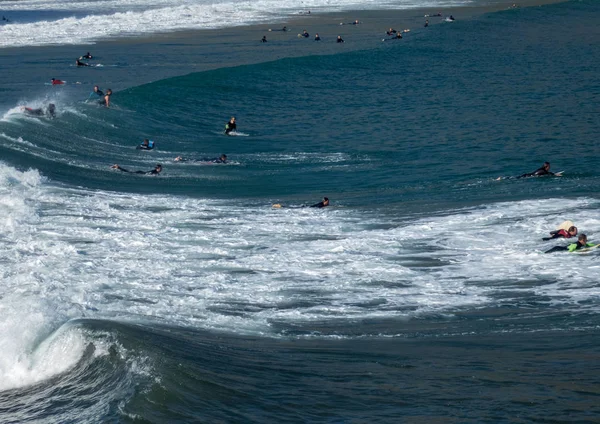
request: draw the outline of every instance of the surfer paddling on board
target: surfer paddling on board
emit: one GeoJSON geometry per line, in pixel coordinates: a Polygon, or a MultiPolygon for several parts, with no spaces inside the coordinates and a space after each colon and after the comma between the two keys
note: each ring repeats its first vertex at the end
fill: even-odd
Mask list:
{"type": "Polygon", "coordinates": [[[544,253],[551,253],[559,251],[564,251],[573,252],[581,249],[593,247],[598,246],[595,244],[587,243],[587,236],[584,234],[579,235],[577,243],[574,243],[567,246],[556,246],[549,250],[544,253]]]}
{"type": "Polygon", "coordinates": [[[518,178],[516,179],[532,177],[547,176],[562,176],[563,171],[558,172],[554,173],[550,171],[550,162],[544,162],[543,166],[530,173],[526,173],[515,177],[499,177],[495,180],[501,180],[507,178],[518,178]]]}
{"type": "Polygon", "coordinates": [[[547,241],[552,239],[561,238],[569,238],[577,236],[578,232],[577,226],[576,228],[571,221],[565,221],[555,230],[550,232],[551,237],[545,237],[541,240],[547,241]]]}
{"type": "Polygon", "coordinates": [[[228,135],[233,131],[236,131],[237,127],[236,123],[236,119],[235,117],[231,117],[231,119],[226,123],[225,128],[225,134],[228,135]]]}
{"type": "Polygon", "coordinates": [[[111,168],[116,169],[120,171],[128,173],[132,173],[146,175],[159,175],[162,171],[162,166],[161,164],[157,164],[153,170],[147,171],[140,171],[142,170],[135,171],[131,171],[121,167],[117,164],[111,166],[111,168]]]}
{"type": "MultiPolygon", "coordinates": [[[[286,208],[304,208],[308,207],[313,208],[323,208],[329,206],[329,201],[328,197],[324,197],[322,201],[318,203],[311,205],[293,206],[289,206],[286,208]]],[[[274,208],[281,208],[286,207],[279,204],[278,203],[271,206],[274,208]]]]}
{"type": "Polygon", "coordinates": [[[206,163],[223,164],[227,163],[227,155],[223,154],[222,154],[217,158],[210,158],[194,159],[190,159],[179,156],[174,159],[175,162],[181,162],[179,163],[188,162],[201,162],[206,163]]]}
{"type": "Polygon", "coordinates": [[[539,168],[533,172],[523,174],[515,178],[523,178],[536,176],[551,175],[557,175],[552,172],[550,172],[550,163],[548,162],[544,162],[544,164],[539,168]]]}
{"type": "Polygon", "coordinates": [[[52,78],[51,81],[51,85],[64,85],[65,83],[66,82],[58,79],[52,78]]]}
{"type": "Polygon", "coordinates": [[[89,64],[81,61],[82,60],[76,59],[76,66],[79,67],[86,67],[90,66],[89,64]]]}

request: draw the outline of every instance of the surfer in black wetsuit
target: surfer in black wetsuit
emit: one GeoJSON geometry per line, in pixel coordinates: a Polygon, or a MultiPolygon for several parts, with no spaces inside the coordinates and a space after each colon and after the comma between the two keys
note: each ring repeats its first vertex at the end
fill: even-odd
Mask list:
{"type": "Polygon", "coordinates": [[[321,41],[321,39],[318,33],[316,33],[315,36],[314,41],[321,41]]]}
{"type": "Polygon", "coordinates": [[[86,54],[80,57],[80,59],[91,59],[93,58],[90,52],[87,52],[86,54]]]}
{"type": "Polygon", "coordinates": [[[535,171],[531,173],[529,173],[523,174],[515,178],[521,178],[537,176],[550,175],[555,175],[554,173],[550,172],[550,163],[548,162],[544,162],[543,166],[539,168],[535,171]]]}
{"type": "Polygon", "coordinates": [[[429,26],[429,22],[430,21],[426,20],[424,26],[424,27],[428,27],[429,26]]]}
{"type": "Polygon", "coordinates": [[[322,201],[316,204],[309,206],[312,208],[321,208],[329,206],[329,201],[328,197],[324,197],[322,201]]]}
{"type": "Polygon", "coordinates": [[[344,43],[344,41],[339,34],[337,37],[337,43],[344,43]]]}
{"type": "Polygon", "coordinates": [[[236,119],[235,117],[231,117],[231,118],[225,126],[225,134],[228,135],[233,131],[235,131],[237,127],[236,123],[236,119]]]}
{"type": "Polygon", "coordinates": [[[395,29],[391,28],[387,31],[386,30],[386,34],[391,36],[392,35],[397,33],[397,31],[395,29]]]}
{"type": "Polygon", "coordinates": [[[263,36],[261,40],[261,42],[265,43],[266,42],[267,42],[266,36],[263,36]]]}
{"type": "Polygon", "coordinates": [[[287,32],[288,30],[286,26],[285,26],[281,29],[269,29],[269,31],[280,31],[287,32]]]}
{"type": "Polygon", "coordinates": [[[161,164],[157,164],[155,168],[153,170],[147,171],[140,171],[142,170],[135,171],[131,171],[121,167],[117,164],[113,165],[111,168],[119,170],[123,172],[130,173],[149,175],[158,175],[160,174],[162,170],[162,166],[161,164]]]}
{"type": "Polygon", "coordinates": [[[303,34],[302,32],[301,37],[308,38],[309,36],[309,32],[308,34],[307,30],[303,30],[303,34]]]}
{"type": "Polygon", "coordinates": [[[597,246],[595,244],[587,243],[587,236],[584,234],[579,235],[577,243],[574,243],[567,246],[556,246],[549,250],[544,253],[551,253],[559,251],[567,251],[571,252],[585,248],[597,246]]]}
{"type": "Polygon", "coordinates": [[[79,67],[86,67],[90,66],[90,65],[86,63],[81,61],[78,59],[76,59],[76,66],[79,67]]]}
{"type": "Polygon", "coordinates": [[[219,156],[221,157],[215,158],[190,159],[179,156],[174,159],[175,162],[201,162],[208,163],[223,164],[227,163],[227,155],[223,154],[219,156]]]}
{"type": "Polygon", "coordinates": [[[23,112],[28,115],[33,116],[42,116],[46,114],[51,118],[55,118],[55,105],[51,103],[49,103],[47,108],[45,112],[43,108],[38,108],[22,107],[23,112]]]}
{"type": "Polygon", "coordinates": [[[273,208],[288,208],[292,209],[305,208],[309,207],[310,208],[323,208],[329,206],[329,201],[328,197],[324,197],[322,201],[316,204],[312,205],[289,206],[285,206],[278,203],[272,205],[273,208]]]}

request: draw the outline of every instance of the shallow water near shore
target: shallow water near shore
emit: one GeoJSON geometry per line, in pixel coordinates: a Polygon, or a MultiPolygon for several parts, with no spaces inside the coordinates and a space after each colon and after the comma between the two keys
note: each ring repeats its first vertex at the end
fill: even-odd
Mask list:
{"type": "MultiPolygon", "coordinates": [[[[359,51],[321,52],[249,65],[219,68],[122,87],[113,96],[110,110],[85,101],[94,82],[105,88],[119,72],[142,72],[124,61],[114,70],[94,69],[81,83],[58,87],[11,84],[0,102],[0,259],[3,282],[0,292],[0,422],[41,422],[594,422],[598,415],[599,253],[544,255],[544,250],[570,241],[541,242],[541,238],[569,218],[595,243],[599,239],[598,60],[600,56],[600,6],[594,1],[576,1],[531,8],[517,8],[411,31],[403,40],[382,41],[375,31],[359,51]],[[565,176],[496,180],[534,170],[547,160],[565,176]],[[23,116],[19,106],[44,107],[49,101],[58,105],[56,119],[23,116]],[[131,170],[150,170],[159,162],[165,167],[161,176],[127,174],[109,168],[116,163],[131,170]],[[247,137],[225,137],[222,127],[232,114],[247,137]],[[212,158],[226,152],[230,163],[174,162],[176,155],[192,159],[212,158]],[[329,209],[304,208],[325,196],[332,200],[329,209]],[[144,137],[157,143],[153,151],[135,150],[144,137]],[[557,15],[566,31],[555,32],[557,15]],[[295,207],[272,208],[273,202],[295,207]]],[[[178,57],[167,49],[152,66],[178,57]]],[[[305,42],[293,36],[268,49],[305,42]]],[[[22,70],[5,68],[10,81],[18,81],[22,70]]]]}

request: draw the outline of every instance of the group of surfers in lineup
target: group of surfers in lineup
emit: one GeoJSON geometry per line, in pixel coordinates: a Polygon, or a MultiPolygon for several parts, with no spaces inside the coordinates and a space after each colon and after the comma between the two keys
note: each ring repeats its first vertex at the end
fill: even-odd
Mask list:
{"type": "MultiPolygon", "coordinates": [[[[390,28],[386,31],[386,35],[391,36],[387,40],[399,39],[403,38],[403,33],[410,32],[410,29],[405,29],[400,31],[390,28]]],[[[346,22],[348,23],[341,22],[340,25],[358,25],[363,23],[357,19],[352,22],[346,22]]],[[[311,36],[306,29],[302,31],[304,32],[298,34],[298,38],[308,38],[311,36]]],[[[276,32],[274,31],[286,32],[291,31],[284,25],[281,29],[268,29],[269,32],[276,32]]],[[[443,15],[439,12],[435,14],[426,14],[425,16],[426,18],[433,17],[443,17],[443,15]]],[[[444,21],[450,22],[454,22],[455,18],[451,15],[447,16],[444,21]]],[[[345,42],[341,36],[342,35],[338,35],[336,41],[338,43],[343,43],[345,42]]],[[[318,33],[316,33],[313,41],[321,41],[321,38],[318,33]]],[[[260,41],[264,43],[268,41],[265,34],[260,41]]],[[[429,27],[429,20],[425,19],[424,27],[429,27]]],[[[310,14],[310,10],[309,12],[306,14],[310,14]]],[[[385,41],[386,39],[381,40],[385,41]]]]}

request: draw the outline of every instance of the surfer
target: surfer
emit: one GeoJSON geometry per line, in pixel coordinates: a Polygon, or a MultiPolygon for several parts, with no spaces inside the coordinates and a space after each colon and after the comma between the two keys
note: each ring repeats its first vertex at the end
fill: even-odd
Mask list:
{"type": "Polygon", "coordinates": [[[360,22],[358,19],[352,22],[346,23],[340,23],[340,25],[356,25],[360,24],[360,22]]]}
{"type": "Polygon", "coordinates": [[[51,85],[61,85],[65,84],[65,81],[60,80],[53,78],[51,80],[51,85]]]}
{"type": "Polygon", "coordinates": [[[136,149],[145,150],[152,150],[154,147],[154,141],[152,141],[148,139],[144,139],[142,143],[136,147],[136,149]]]}
{"type": "Polygon", "coordinates": [[[584,234],[579,235],[577,243],[574,243],[567,246],[555,246],[551,249],[544,253],[551,253],[559,251],[566,251],[573,252],[584,248],[595,247],[595,244],[587,243],[587,236],[584,234]]]}
{"type": "Polygon", "coordinates": [[[80,59],[91,59],[93,58],[90,52],[87,52],[86,54],[80,57],[80,59]]]}
{"type": "Polygon", "coordinates": [[[305,208],[309,207],[310,208],[321,208],[329,206],[329,201],[328,197],[324,197],[322,201],[316,204],[312,205],[289,206],[284,206],[278,203],[272,205],[273,208],[284,208],[284,207],[292,209],[305,208]]]}
{"type": "Polygon", "coordinates": [[[28,115],[35,116],[42,116],[46,113],[49,117],[54,118],[55,116],[55,105],[52,103],[50,103],[47,108],[45,112],[43,108],[40,108],[22,107],[23,112],[28,115]]]}
{"type": "Polygon", "coordinates": [[[86,67],[90,66],[90,65],[86,63],[81,61],[78,59],[76,59],[76,66],[79,67],[86,67]]]}
{"type": "Polygon", "coordinates": [[[179,156],[174,159],[175,162],[202,162],[209,163],[222,164],[227,163],[227,155],[223,154],[222,154],[217,158],[210,158],[194,159],[190,159],[179,156]]]}
{"type": "Polygon", "coordinates": [[[328,197],[324,197],[322,201],[316,204],[309,206],[312,208],[321,208],[329,206],[329,201],[328,197]]]}
{"type": "Polygon", "coordinates": [[[101,99],[104,95],[104,93],[98,88],[100,87],[96,85],[93,87],[93,91],[90,94],[88,98],[88,100],[93,97],[96,96],[100,97],[101,99]]]}
{"type": "Polygon", "coordinates": [[[301,37],[308,38],[309,36],[309,32],[308,34],[307,30],[303,30],[303,34],[302,32],[301,37]]]}
{"type": "Polygon", "coordinates": [[[103,105],[108,108],[109,106],[110,108],[110,98],[112,94],[112,90],[110,89],[109,88],[101,101],[100,99],[99,104],[102,105],[103,105]]]}
{"type": "Polygon", "coordinates": [[[231,117],[231,119],[226,123],[225,128],[225,134],[228,135],[233,131],[235,131],[237,127],[235,117],[231,117]]]}
{"type": "Polygon", "coordinates": [[[116,169],[123,172],[130,173],[149,175],[158,175],[160,174],[162,170],[162,166],[161,164],[157,164],[153,170],[147,171],[140,171],[142,170],[135,171],[131,171],[121,167],[117,164],[114,165],[110,167],[116,169]]]}
{"type": "Polygon", "coordinates": [[[266,43],[267,41],[266,36],[263,36],[261,40],[261,42],[266,43]]]}
{"type": "Polygon", "coordinates": [[[337,37],[337,43],[344,43],[344,41],[339,34],[337,37]]]}
{"type": "Polygon", "coordinates": [[[321,39],[318,33],[316,33],[315,36],[314,41],[321,41],[321,39]]]}
{"type": "Polygon", "coordinates": [[[429,22],[430,21],[426,20],[424,26],[424,27],[428,27],[429,26],[429,22]]]}
{"type": "Polygon", "coordinates": [[[453,15],[450,15],[448,18],[449,21],[455,21],[455,17],[454,19],[453,15]]]}
{"type": "Polygon", "coordinates": [[[287,32],[288,30],[286,26],[282,26],[284,27],[281,29],[269,29],[269,31],[280,31],[287,32]]]}
{"type": "Polygon", "coordinates": [[[386,34],[391,36],[392,35],[397,33],[397,31],[395,29],[391,28],[390,27],[388,31],[386,31],[386,34]]]}
{"type": "Polygon", "coordinates": [[[554,231],[550,231],[551,237],[545,237],[541,240],[547,241],[552,239],[561,238],[569,238],[574,237],[577,235],[578,231],[577,227],[576,227],[572,225],[567,229],[559,229],[554,231]]]}
{"type": "Polygon", "coordinates": [[[536,176],[551,175],[555,175],[554,173],[550,172],[550,163],[548,162],[544,162],[544,164],[534,172],[528,173],[523,174],[515,178],[522,178],[536,176]]]}

